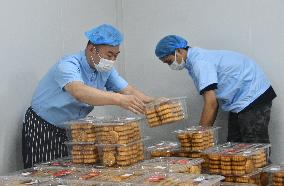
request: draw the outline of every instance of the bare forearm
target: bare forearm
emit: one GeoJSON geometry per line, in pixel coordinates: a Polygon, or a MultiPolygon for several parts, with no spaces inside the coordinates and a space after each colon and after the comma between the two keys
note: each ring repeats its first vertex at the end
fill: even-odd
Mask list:
{"type": "Polygon", "coordinates": [[[85,85],[79,82],[73,82],[72,85],[66,85],[65,88],[74,98],[81,102],[91,105],[95,106],[108,105],[117,105],[119,104],[118,101],[119,94],[117,93],[108,92],[93,88],[85,85]]]}
{"type": "Polygon", "coordinates": [[[218,105],[211,105],[205,104],[202,112],[200,121],[200,125],[205,126],[212,126],[214,124],[218,111],[218,105]]]}
{"type": "Polygon", "coordinates": [[[204,103],[202,114],[201,113],[200,125],[205,126],[212,126],[214,123],[217,115],[218,109],[218,103],[216,98],[215,91],[214,90],[210,90],[203,93],[204,103]]]}

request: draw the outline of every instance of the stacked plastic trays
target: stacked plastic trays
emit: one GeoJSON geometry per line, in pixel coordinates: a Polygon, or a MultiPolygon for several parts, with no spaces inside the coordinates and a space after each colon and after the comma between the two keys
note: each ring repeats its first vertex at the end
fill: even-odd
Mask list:
{"type": "Polygon", "coordinates": [[[225,176],[225,182],[248,183],[257,184],[259,185],[261,181],[260,176],[261,172],[261,168],[268,164],[270,144],[254,144],[232,143],[225,143],[227,144],[220,145],[209,149],[203,152],[205,161],[208,165],[207,169],[208,173],[213,174],[219,174],[225,176]]]}
{"type": "Polygon", "coordinates": [[[76,179],[76,176],[82,173],[82,171],[74,169],[59,167],[52,167],[54,168],[48,167],[43,168],[38,168],[34,167],[36,168],[31,168],[12,173],[12,174],[6,176],[2,176],[0,179],[0,185],[44,185],[51,181],[51,180],[60,179],[76,179]]]}
{"type": "Polygon", "coordinates": [[[176,134],[181,146],[181,151],[186,152],[196,152],[199,154],[204,150],[205,150],[216,145],[218,141],[218,129],[220,129],[220,127],[207,127],[197,126],[194,126],[187,128],[184,130],[179,130],[175,131],[176,134]]]}
{"type": "Polygon", "coordinates": [[[267,185],[272,186],[284,186],[284,166],[283,164],[275,165],[276,164],[268,166],[263,169],[264,175],[264,176],[262,177],[267,178],[267,185]]]}
{"type": "Polygon", "coordinates": [[[177,157],[162,157],[158,158],[155,158],[150,160],[146,160],[130,168],[130,170],[135,169],[133,170],[138,170],[151,171],[158,172],[177,173],[186,173],[197,174],[201,174],[201,163],[205,160],[201,159],[193,159],[177,157]]]}
{"type": "Polygon", "coordinates": [[[187,106],[186,97],[180,97],[176,98],[160,98],[146,105],[146,116],[148,124],[151,127],[155,127],[167,124],[173,123],[177,123],[185,119],[187,119],[188,116],[187,111],[187,106]]]}
{"type": "Polygon", "coordinates": [[[66,123],[67,133],[70,141],[65,143],[68,147],[72,162],[73,164],[95,165],[101,165],[109,167],[118,166],[127,166],[132,165],[144,159],[144,141],[149,138],[147,137],[142,138],[140,128],[141,118],[125,118],[103,117],[99,118],[92,117],[66,123]]]}
{"type": "Polygon", "coordinates": [[[207,175],[199,174],[201,175],[189,174],[168,173],[154,172],[156,173],[151,173],[145,176],[141,179],[140,178],[139,183],[142,185],[159,185],[168,186],[179,185],[204,186],[206,185],[211,186],[218,186],[222,183],[219,182],[224,178],[222,176],[214,175],[216,176],[207,175]]]}
{"type": "Polygon", "coordinates": [[[147,172],[149,171],[138,169],[140,170],[129,170],[91,169],[76,168],[68,169],[50,168],[44,167],[46,168],[24,170],[16,174],[4,177],[0,177],[1,185],[70,185],[74,186],[89,185],[106,185],[110,186],[112,185],[116,186],[121,185],[139,185],[143,186],[150,185],[176,185],[211,186],[220,185],[220,181],[224,178],[221,176],[215,176],[200,174],[201,175],[191,174],[170,173],[162,172],[147,172]]]}

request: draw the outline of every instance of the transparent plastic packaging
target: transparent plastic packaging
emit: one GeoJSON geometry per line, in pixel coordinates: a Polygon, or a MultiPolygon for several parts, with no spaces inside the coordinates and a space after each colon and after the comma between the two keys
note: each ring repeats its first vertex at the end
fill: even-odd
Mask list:
{"type": "Polygon", "coordinates": [[[279,186],[283,185],[284,186],[284,165],[282,164],[277,164],[279,165],[273,164],[264,168],[263,169],[263,177],[267,178],[268,182],[267,180],[269,186],[279,186]]]}
{"type": "Polygon", "coordinates": [[[65,157],[61,158],[46,162],[39,163],[34,165],[34,167],[40,168],[51,167],[49,168],[63,167],[61,168],[66,167],[75,167],[78,165],[73,163],[71,157],[67,156],[69,157],[65,157]]]}
{"type": "Polygon", "coordinates": [[[147,104],[145,109],[146,111],[146,118],[149,126],[151,127],[155,127],[166,124],[173,123],[180,121],[187,118],[188,117],[187,108],[187,98],[185,97],[179,97],[175,98],[159,98],[148,104],[147,104]]]}
{"type": "Polygon", "coordinates": [[[175,157],[161,157],[159,158],[155,158],[150,160],[146,160],[130,168],[132,170],[138,170],[159,172],[178,173],[186,173],[197,174],[201,174],[201,163],[205,160],[201,159],[194,159],[175,157]]]}
{"type": "Polygon", "coordinates": [[[218,131],[221,127],[207,127],[197,126],[193,126],[182,130],[178,130],[174,131],[177,135],[178,140],[181,144],[181,150],[185,152],[201,152],[201,151],[214,146],[217,144],[218,140],[218,131]]]}
{"type": "Polygon", "coordinates": [[[245,184],[254,184],[259,186],[263,185],[267,185],[262,183],[266,182],[262,179],[261,178],[261,169],[260,169],[256,171],[249,174],[248,174],[241,176],[225,176],[225,180],[224,181],[228,183],[232,183],[245,184]]]}
{"type": "Polygon", "coordinates": [[[254,144],[236,143],[232,143],[228,142],[228,143],[211,148],[204,151],[202,158],[204,158],[207,164],[207,171],[212,174],[220,174],[226,176],[243,176],[254,172],[268,164],[270,144],[254,144]]]}
{"type": "Polygon", "coordinates": [[[75,142],[94,142],[104,144],[127,144],[141,139],[141,131],[140,127],[142,122],[144,119],[136,117],[112,117],[89,117],[82,119],[74,121],[70,121],[65,123],[67,135],[69,140],[75,142]]]}
{"type": "Polygon", "coordinates": [[[176,156],[180,151],[180,146],[177,142],[165,141],[161,141],[161,142],[148,147],[147,148],[147,157],[153,158],[156,157],[167,157],[176,156]]]}
{"type": "Polygon", "coordinates": [[[76,179],[77,175],[81,174],[82,170],[74,168],[64,167],[66,168],[58,167],[40,167],[42,168],[37,167],[33,167],[33,168],[26,169],[15,172],[8,175],[7,177],[15,179],[16,178],[27,179],[44,181],[52,179],[76,179]]]}
{"type": "Polygon", "coordinates": [[[252,184],[242,183],[235,183],[227,182],[223,182],[222,181],[221,186],[258,186],[256,184],[252,184]]]}
{"type": "Polygon", "coordinates": [[[68,148],[69,154],[71,157],[73,163],[84,164],[94,164],[101,165],[107,167],[118,167],[129,166],[134,164],[140,161],[144,160],[145,153],[144,148],[144,142],[150,138],[145,136],[143,139],[127,144],[99,144],[83,142],[65,142],[68,148]]]}
{"type": "Polygon", "coordinates": [[[224,177],[216,175],[212,175],[198,174],[200,175],[194,174],[188,174],[170,173],[166,173],[157,172],[153,173],[150,173],[142,177],[138,182],[142,185],[169,185],[167,186],[176,185],[182,185],[203,186],[217,186],[221,184],[221,182],[220,181],[224,179],[224,177]]]}
{"type": "Polygon", "coordinates": [[[48,180],[42,180],[27,178],[20,177],[14,176],[15,177],[7,176],[1,176],[0,179],[0,185],[3,186],[18,186],[35,185],[43,185],[43,184],[48,182],[48,180]]]}

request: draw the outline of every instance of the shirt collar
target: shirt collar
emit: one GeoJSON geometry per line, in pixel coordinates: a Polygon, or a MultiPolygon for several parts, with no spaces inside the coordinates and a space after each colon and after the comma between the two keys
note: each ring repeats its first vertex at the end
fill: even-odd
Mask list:
{"type": "Polygon", "coordinates": [[[186,62],[186,66],[188,69],[191,65],[192,55],[193,57],[192,53],[193,55],[193,48],[188,48],[187,57],[186,62]]]}
{"type": "Polygon", "coordinates": [[[88,62],[86,56],[84,49],[82,52],[81,50],[81,56],[82,58],[81,63],[83,67],[83,68],[87,73],[91,75],[92,74],[97,71],[91,67],[88,62]]]}

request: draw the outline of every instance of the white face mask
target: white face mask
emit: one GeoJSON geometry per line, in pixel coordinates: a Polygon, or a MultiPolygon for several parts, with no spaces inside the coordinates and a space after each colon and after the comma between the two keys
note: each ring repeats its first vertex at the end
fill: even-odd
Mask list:
{"type": "Polygon", "coordinates": [[[98,72],[105,72],[109,71],[113,68],[115,61],[106,59],[101,57],[100,56],[98,52],[96,50],[95,48],[95,50],[98,55],[100,59],[99,63],[97,64],[95,63],[92,54],[91,56],[91,60],[95,67],[98,72]]]}
{"type": "Polygon", "coordinates": [[[175,58],[174,62],[170,65],[168,66],[173,70],[180,70],[184,69],[185,65],[185,62],[183,58],[182,59],[181,63],[179,64],[177,63],[176,56],[176,50],[175,53],[175,58]]]}

